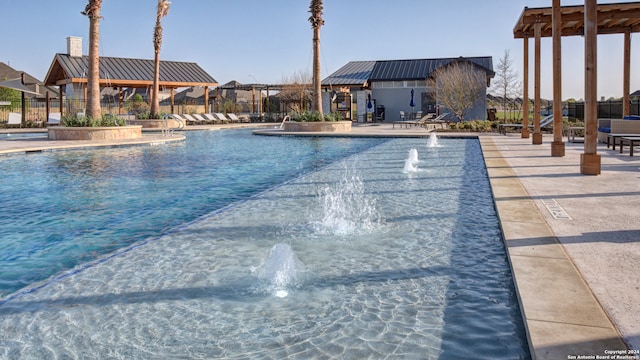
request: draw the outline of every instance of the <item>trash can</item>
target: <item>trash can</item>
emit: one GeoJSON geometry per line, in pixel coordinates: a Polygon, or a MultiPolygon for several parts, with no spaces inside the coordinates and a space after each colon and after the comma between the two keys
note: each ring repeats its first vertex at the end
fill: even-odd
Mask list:
{"type": "Polygon", "coordinates": [[[488,109],[487,110],[487,114],[488,120],[493,121],[497,120],[496,119],[497,108],[490,108],[488,109]]]}
{"type": "Polygon", "coordinates": [[[378,121],[383,122],[385,119],[385,106],[381,105],[377,105],[376,108],[376,112],[375,121],[378,121]]]}

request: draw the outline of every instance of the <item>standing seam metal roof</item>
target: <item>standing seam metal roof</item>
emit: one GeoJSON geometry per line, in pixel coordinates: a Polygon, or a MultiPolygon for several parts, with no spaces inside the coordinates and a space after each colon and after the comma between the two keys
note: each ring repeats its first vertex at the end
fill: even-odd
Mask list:
{"type": "Polygon", "coordinates": [[[323,80],[321,84],[325,86],[334,85],[357,85],[364,86],[366,82],[377,81],[421,80],[429,78],[434,71],[441,67],[456,61],[469,61],[484,69],[492,77],[495,73],[493,69],[492,57],[469,57],[426,59],[393,60],[373,61],[356,61],[350,62],[323,80]]]}
{"type": "MultiPolygon", "coordinates": [[[[125,58],[108,57],[100,56],[100,79],[111,80],[152,81],[154,76],[154,60],[125,58]]],[[[160,61],[160,82],[167,82],[201,83],[206,84],[217,84],[217,81],[199,66],[195,63],[187,62],[165,61],[160,61]]],[[[57,54],[55,58],[63,69],[67,78],[87,78],[88,56],[76,57],[72,57],[66,54],[57,54]]],[[[55,83],[58,79],[49,79],[49,73],[46,79],[47,83],[55,83]]]]}

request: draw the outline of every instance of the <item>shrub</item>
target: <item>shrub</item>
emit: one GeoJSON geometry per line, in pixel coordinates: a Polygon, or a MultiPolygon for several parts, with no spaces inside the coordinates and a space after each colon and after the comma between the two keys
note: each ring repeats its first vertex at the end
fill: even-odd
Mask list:
{"type": "Polygon", "coordinates": [[[449,124],[450,130],[464,131],[475,132],[491,132],[497,129],[497,121],[481,120],[473,120],[469,121],[463,121],[449,124]]]}
{"type": "Polygon", "coordinates": [[[323,118],[319,112],[313,111],[314,112],[309,111],[306,111],[302,112],[294,113],[292,117],[293,121],[300,122],[318,122],[322,121],[323,118]]]}
{"type": "Polygon", "coordinates": [[[342,117],[340,113],[338,112],[334,112],[324,115],[325,122],[326,121],[342,121],[342,117]]]}
{"type": "Polygon", "coordinates": [[[105,114],[100,118],[96,119],[89,117],[84,116],[68,115],[63,116],[61,120],[62,125],[69,127],[99,127],[118,126],[122,126],[126,125],[125,120],[114,116],[109,114],[105,114]]]}

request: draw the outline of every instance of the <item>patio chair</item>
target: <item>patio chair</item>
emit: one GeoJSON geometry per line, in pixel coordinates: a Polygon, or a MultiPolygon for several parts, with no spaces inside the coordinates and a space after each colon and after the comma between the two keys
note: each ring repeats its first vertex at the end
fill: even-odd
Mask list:
{"type": "Polygon", "coordinates": [[[47,121],[47,126],[57,126],[61,125],[61,113],[59,112],[51,112],[53,113],[49,113],[47,121]]]}
{"type": "Polygon", "coordinates": [[[222,113],[215,113],[216,116],[225,124],[227,124],[231,122],[232,121],[228,118],[222,113]]]}
{"type": "Polygon", "coordinates": [[[234,113],[228,113],[227,116],[233,124],[234,123],[240,123],[241,121],[241,119],[234,113]]]}
{"type": "Polygon", "coordinates": [[[221,124],[222,122],[223,121],[219,119],[214,115],[216,114],[208,113],[204,113],[203,115],[205,119],[207,119],[210,123],[215,124],[221,124]]]}
{"type": "Polygon", "coordinates": [[[196,125],[198,121],[190,114],[182,114],[182,117],[186,120],[186,124],[189,125],[196,125]]]}
{"type": "Polygon", "coordinates": [[[401,121],[405,121],[406,119],[406,115],[404,111],[399,111],[400,116],[399,119],[401,121]]]}
{"type": "Polygon", "coordinates": [[[18,125],[18,127],[22,127],[22,121],[21,114],[19,113],[9,112],[8,116],[8,120],[4,127],[6,127],[18,125]]]}
{"type": "Polygon", "coordinates": [[[210,122],[201,115],[199,114],[194,114],[192,115],[199,124],[206,124],[210,122]]]}
{"type": "MultiPolygon", "coordinates": [[[[499,127],[499,132],[503,134],[504,135],[506,135],[506,129],[509,128],[522,128],[522,124],[500,124],[499,127]]],[[[553,115],[548,115],[547,117],[543,118],[540,122],[540,129],[542,129],[549,126],[549,125],[553,126],[553,115]]],[[[532,122],[528,124],[529,128],[533,130],[534,126],[533,122],[532,122]]]]}
{"type": "Polygon", "coordinates": [[[227,115],[232,122],[239,122],[246,123],[250,122],[250,119],[245,117],[241,118],[236,115],[235,113],[228,113],[227,115]]]}

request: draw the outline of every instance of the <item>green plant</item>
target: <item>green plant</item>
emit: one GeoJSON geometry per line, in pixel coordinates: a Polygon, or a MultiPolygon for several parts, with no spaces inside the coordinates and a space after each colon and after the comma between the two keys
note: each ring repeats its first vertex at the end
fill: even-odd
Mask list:
{"type": "Polygon", "coordinates": [[[335,112],[324,115],[325,122],[326,121],[342,121],[342,115],[338,112],[335,112]]]}
{"type": "Polygon", "coordinates": [[[498,122],[494,121],[482,120],[473,120],[469,121],[463,121],[449,124],[450,130],[464,131],[473,132],[489,132],[494,131],[497,127],[498,122]]]}
{"type": "Polygon", "coordinates": [[[142,118],[146,112],[146,118],[149,118],[150,106],[145,102],[143,97],[139,94],[135,94],[131,99],[127,101],[127,107],[130,113],[135,115],[137,119],[138,118],[142,118]]]}
{"type": "Polygon", "coordinates": [[[302,111],[304,112],[300,112],[294,113],[292,117],[293,121],[302,122],[318,122],[322,121],[323,117],[322,116],[319,112],[311,111],[302,111]]]}
{"type": "Polygon", "coordinates": [[[96,119],[86,116],[66,115],[62,117],[61,122],[64,126],[71,127],[101,127],[118,126],[122,126],[126,125],[125,120],[108,114],[96,119]]]}

